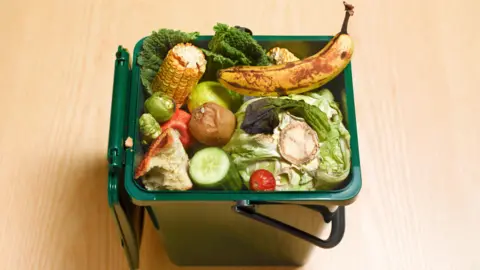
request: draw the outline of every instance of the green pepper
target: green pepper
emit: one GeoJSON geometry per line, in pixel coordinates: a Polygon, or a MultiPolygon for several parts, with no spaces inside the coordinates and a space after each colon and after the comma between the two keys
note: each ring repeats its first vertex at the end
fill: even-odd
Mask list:
{"type": "Polygon", "coordinates": [[[171,118],[175,111],[175,103],[172,98],[165,95],[160,92],[156,92],[150,96],[144,103],[144,107],[146,111],[152,115],[158,123],[163,123],[167,121],[171,118]]]}

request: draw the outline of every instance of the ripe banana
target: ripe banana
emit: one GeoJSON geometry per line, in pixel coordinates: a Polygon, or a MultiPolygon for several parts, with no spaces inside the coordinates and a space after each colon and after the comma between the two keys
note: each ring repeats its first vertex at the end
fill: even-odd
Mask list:
{"type": "Polygon", "coordinates": [[[227,88],[246,96],[280,96],[303,93],[320,87],[336,77],[349,63],[353,53],[353,39],[347,34],[347,29],[349,17],[353,15],[353,6],[344,2],[346,12],[341,31],[334,36],[319,52],[304,59],[276,65],[266,66],[236,66],[224,69],[218,71],[217,78],[220,83],[227,88]]]}

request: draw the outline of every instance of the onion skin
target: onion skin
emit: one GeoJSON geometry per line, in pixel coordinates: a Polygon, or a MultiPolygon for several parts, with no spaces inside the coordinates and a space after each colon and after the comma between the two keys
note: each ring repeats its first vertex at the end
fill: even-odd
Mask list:
{"type": "Polygon", "coordinates": [[[213,102],[207,102],[197,108],[192,112],[192,116],[189,123],[189,130],[198,142],[210,146],[222,146],[228,143],[236,127],[236,119],[233,113],[229,110],[213,102]]]}

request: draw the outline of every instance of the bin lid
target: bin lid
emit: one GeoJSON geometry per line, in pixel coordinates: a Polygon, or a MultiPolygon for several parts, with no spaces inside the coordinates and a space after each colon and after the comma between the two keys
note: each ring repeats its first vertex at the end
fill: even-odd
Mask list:
{"type": "Polygon", "coordinates": [[[125,188],[125,157],[130,152],[125,150],[124,144],[126,135],[126,128],[128,124],[127,114],[128,108],[127,96],[129,92],[131,76],[130,57],[128,51],[119,45],[116,55],[114,74],[114,81],[112,98],[108,150],[109,173],[108,176],[108,200],[110,209],[113,215],[120,238],[130,269],[138,269],[139,265],[139,247],[140,247],[144,216],[144,208],[133,204],[125,188]]]}

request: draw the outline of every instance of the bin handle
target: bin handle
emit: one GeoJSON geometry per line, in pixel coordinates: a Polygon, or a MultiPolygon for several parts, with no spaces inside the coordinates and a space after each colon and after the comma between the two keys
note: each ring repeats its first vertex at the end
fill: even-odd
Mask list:
{"type": "Polygon", "coordinates": [[[327,208],[323,206],[301,205],[300,206],[306,207],[314,211],[321,213],[327,223],[332,222],[331,231],[329,237],[325,240],[319,238],[302,230],[265,215],[257,213],[253,205],[247,205],[237,204],[232,207],[235,212],[244,216],[281,230],[313,244],[319,247],[327,249],[335,247],[339,244],[343,237],[345,229],[345,210],[344,206],[338,206],[337,210],[329,217],[325,216],[325,208],[330,213],[327,208]]]}

